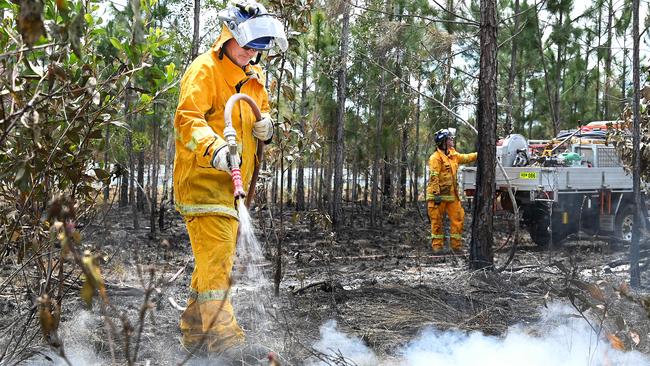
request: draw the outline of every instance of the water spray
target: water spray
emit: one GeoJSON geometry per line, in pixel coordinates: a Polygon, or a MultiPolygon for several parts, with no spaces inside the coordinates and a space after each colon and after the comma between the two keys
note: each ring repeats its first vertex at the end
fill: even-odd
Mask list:
{"type": "Polygon", "coordinates": [[[224,117],[225,126],[224,131],[224,137],[226,141],[228,149],[228,158],[230,171],[234,189],[234,196],[235,200],[246,198],[246,206],[249,205],[254,193],[254,188],[257,180],[259,169],[259,165],[258,161],[262,161],[263,146],[263,142],[258,142],[257,151],[257,157],[250,185],[248,197],[243,188],[243,184],[240,166],[241,160],[236,139],[236,132],[232,125],[232,110],[235,104],[240,100],[246,101],[251,108],[258,122],[262,119],[260,109],[252,98],[245,94],[237,93],[230,97],[225,106],[224,117]]]}

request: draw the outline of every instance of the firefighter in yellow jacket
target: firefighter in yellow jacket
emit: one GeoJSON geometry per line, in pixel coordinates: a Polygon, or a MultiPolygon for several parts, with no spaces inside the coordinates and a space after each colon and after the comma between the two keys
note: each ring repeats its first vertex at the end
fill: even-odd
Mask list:
{"type": "Polygon", "coordinates": [[[187,69],[181,81],[180,95],[174,123],[175,135],[174,189],[176,209],[184,216],[195,260],[188,305],[180,320],[183,344],[189,349],[201,348],[217,353],[244,344],[244,335],[237,322],[228,296],[238,230],[238,214],[235,207],[234,192],[228,164],[240,164],[244,187],[249,186],[254,168],[257,140],[270,142],[273,134],[273,125],[269,114],[270,110],[263,72],[258,65],[260,54],[276,45],[284,52],[288,46],[282,24],[261,5],[251,0],[235,4],[219,12],[218,17],[224,23],[220,36],[209,50],[196,58],[187,69]],[[247,103],[239,102],[233,107],[232,120],[241,154],[241,162],[229,162],[224,135],[224,111],[227,100],[235,93],[244,93],[251,97],[261,109],[263,119],[258,122],[247,103]]]}
{"type": "Polygon", "coordinates": [[[443,217],[446,212],[450,221],[450,247],[453,252],[458,253],[462,250],[462,236],[464,221],[464,211],[460,202],[457,184],[457,172],[459,164],[465,164],[477,160],[477,153],[461,154],[454,149],[455,128],[438,130],[435,135],[434,139],[437,149],[429,158],[430,177],[427,189],[427,204],[429,217],[431,222],[432,246],[434,253],[439,253],[443,251],[444,242],[443,225],[443,217]]]}

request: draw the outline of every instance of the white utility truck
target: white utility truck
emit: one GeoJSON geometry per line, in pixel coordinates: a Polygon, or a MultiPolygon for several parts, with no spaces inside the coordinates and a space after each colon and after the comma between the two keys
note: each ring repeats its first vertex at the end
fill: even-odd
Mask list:
{"type": "MultiPolygon", "coordinates": [[[[505,173],[497,166],[496,173],[496,192],[502,209],[512,212],[513,205],[507,191],[508,183],[513,188],[520,214],[521,222],[537,245],[559,244],[569,235],[582,230],[589,234],[612,236],[627,241],[631,240],[634,204],[632,184],[632,176],[625,171],[614,147],[605,144],[604,131],[576,130],[561,134],[556,139],[546,142],[539,141],[535,144],[530,143],[521,135],[509,135],[497,149],[497,157],[503,165],[505,173]],[[536,155],[531,145],[546,149],[542,154],[536,155]]],[[[459,187],[469,199],[475,194],[476,167],[461,167],[459,177],[459,187]]]]}

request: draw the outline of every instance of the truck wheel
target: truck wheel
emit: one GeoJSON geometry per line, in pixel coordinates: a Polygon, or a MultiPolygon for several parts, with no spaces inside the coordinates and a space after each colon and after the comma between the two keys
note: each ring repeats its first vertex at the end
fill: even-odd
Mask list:
{"type": "MultiPolygon", "coordinates": [[[[545,247],[549,245],[551,241],[551,234],[549,230],[549,224],[550,220],[549,216],[548,208],[540,205],[536,205],[530,209],[527,213],[526,223],[527,229],[530,234],[531,238],[535,244],[541,247],[545,247]]],[[[553,217],[553,230],[552,237],[553,245],[556,246],[560,245],[572,231],[573,227],[571,226],[567,227],[561,224],[561,216],[556,213],[553,217]]]]}
{"type": "Polygon", "coordinates": [[[524,212],[524,222],[533,242],[537,245],[541,247],[547,246],[551,238],[548,230],[549,224],[548,208],[544,205],[537,205],[537,204],[527,208],[524,212]]]}
{"type": "Polygon", "coordinates": [[[546,247],[550,242],[551,237],[548,230],[548,225],[543,225],[536,224],[528,226],[528,230],[532,240],[535,244],[541,247],[546,247]]]}
{"type": "Polygon", "coordinates": [[[634,210],[631,205],[627,205],[617,214],[615,224],[615,236],[620,239],[624,241],[631,242],[632,236],[632,230],[634,219],[634,210]]]}

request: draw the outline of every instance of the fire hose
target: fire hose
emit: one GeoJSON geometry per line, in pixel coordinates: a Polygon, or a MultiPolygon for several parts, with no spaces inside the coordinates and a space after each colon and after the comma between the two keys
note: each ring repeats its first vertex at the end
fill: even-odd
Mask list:
{"type": "Polygon", "coordinates": [[[255,162],[250,184],[248,194],[244,191],[240,165],[240,159],[236,137],[236,132],[232,125],[232,110],[234,106],[238,101],[242,100],[246,101],[251,108],[257,121],[262,120],[261,112],[254,100],[249,95],[238,93],[231,96],[226,104],[224,112],[224,120],[225,124],[224,133],[224,138],[227,144],[230,171],[234,189],[234,196],[235,200],[241,199],[245,198],[245,206],[249,207],[255,192],[255,186],[258,179],[260,164],[263,158],[264,142],[259,140],[257,145],[255,162]]]}

